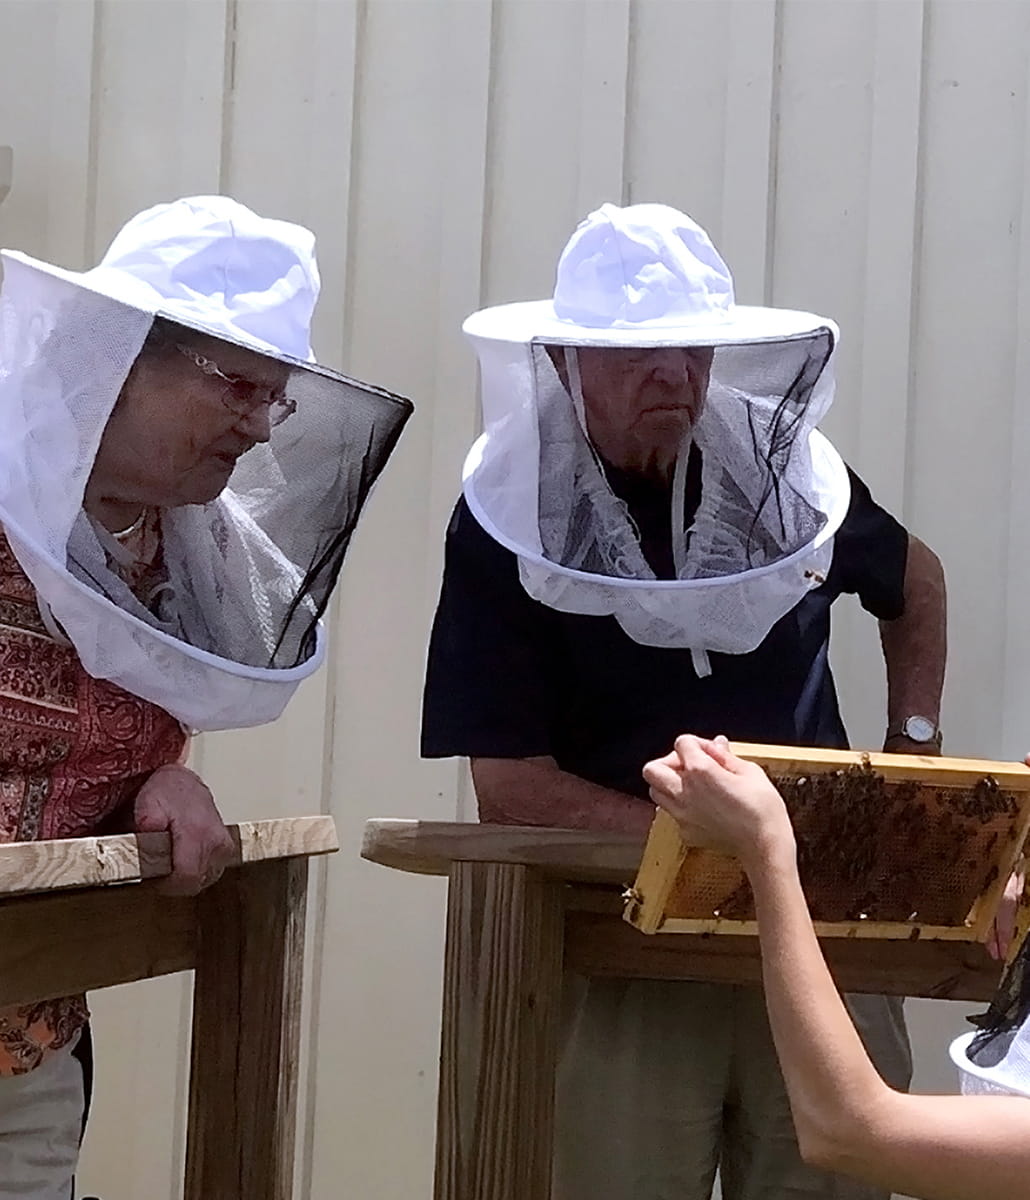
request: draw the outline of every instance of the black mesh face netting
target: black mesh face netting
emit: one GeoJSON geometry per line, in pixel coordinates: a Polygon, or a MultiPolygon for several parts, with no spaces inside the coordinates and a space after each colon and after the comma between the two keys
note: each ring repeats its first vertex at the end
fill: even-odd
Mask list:
{"type": "MultiPolygon", "coordinates": [[[[285,365],[286,418],[272,429],[269,442],[256,445],[239,458],[224,492],[209,504],[160,509],[161,575],[145,595],[129,594],[110,557],[89,535],[69,541],[68,565],[73,574],[134,615],[195,648],[248,667],[282,669],[298,666],[312,655],[317,623],[327,606],[364,504],[413,409],[408,400],[313,364],[277,357],[274,362],[285,365]]],[[[165,337],[176,325],[162,318],[158,320],[165,337]]]]}
{"type": "MultiPolygon", "coordinates": [[[[684,543],[676,577],[682,580],[727,576],[776,563],[813,541],[826,518],[814,503],[803,442],[814,427],[808,404],[834,346],[830,330],[818,329],[809,334],[784,340],[714,346],[705,404],[693,431],[693,454],[702,478],[700,505],[693,511],[672,513],[670,536],[684,543]]],[[[614,481],[619,475],[587,438],[562,361],[566,346],[538,343],[533,346],[533,381],[539,433],[539,492],[540,539],[545,558],[560,565],[599,575],[635,577],[642,568],[638,530],[614,481]]],[[[647,353],[607,347],[605,354],[647,353]]],[[[693,491],[683,489],[689,503],[693,491]]]]}
{"type": "Polygon", "coordinates": [[[1021,947],[1005,973],[998,990],[987,1011],[969,1019],[979,1029],[968,1050],[970,1060],[981,1065],[992,1065],[993,1060],[1003,1057],[1011,1037],[1030,1017],[1030,937],[1024,939],[1021,947]]]}
{"type": "MultiPolygon", "coordinates": [[[[378,388],[320,368],[305,367],[292,375],[288,393],[297,410],[275,430],[269,446],[255,448],[273,454],[287,491],[267,504],[261,522],[262,528],[304,573],[295,595],[285,609],[281,632],[267,666],[283,667],[297,664],[309,655],[315,626],[325,611],[343,564],[344,558],[368,495],[392,453],[413,407],[408,400],[378,388]]],[[[241,460],[229,486],[251,487],[256,465],[241,460]]]]}

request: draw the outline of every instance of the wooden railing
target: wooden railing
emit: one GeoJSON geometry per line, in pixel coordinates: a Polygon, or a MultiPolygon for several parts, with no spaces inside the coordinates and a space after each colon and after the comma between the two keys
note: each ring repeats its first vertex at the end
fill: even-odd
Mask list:
{"type": "Polygon", "coordinates": [[[26,1003],[188,970],[195,971],[184,1200],[291,1200],[296,1126],[303,950],[309,857],[338,849],[332,818],[319,816],[247,823],[229,827],[236,845],[235,861],[218,883],[194,899],[159,895],[152,881],[172,870],[167,833],[119,836],[0,845],[0,1006],[26,1003]]]}
{"type": "MultiPolygon", "coordinates": [[[[642,854],[644,838],[569,830],[375,819],[366,825],[363,857],[401,871],[443,875],[449,879],[438,1108],[435,1200],[546,1200],[550,1199],[554,1092],[564,974],[726,982],[737,984],[760,983],[761,969],[757,937],[698,934],[642,934],[623,920],[622,887],[633,883],[642,854]]],[[[843,990],[981,1001],[992,997],[1001,971],[982,945],[956,942],[879,942],[837,938],[822,942],[830,968],[843,990]]]]}

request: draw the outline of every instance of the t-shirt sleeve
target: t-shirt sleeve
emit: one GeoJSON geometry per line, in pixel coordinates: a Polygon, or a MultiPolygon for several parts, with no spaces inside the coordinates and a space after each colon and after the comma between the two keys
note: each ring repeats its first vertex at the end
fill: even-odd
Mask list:
{"type": "Polygon", "coordinates": [[[549,630],[545,611],[525,593],[518,576],[517,558],[483,531],[464,501],[459,501],[448,528],[442,586],[430,641],[423,701],[421,750],[424,757],[458,756],[516,758],[544,755],[551,753],[547,639],[549,630]]]}
{"type": "Polygon", "coordinates": [[[905,612],[904,588],[908,549],[908,532],[894,517],[874,501],[866,484],[848,467],[851,487],[851,499],[847,515],[835,537],[833,559],[827,586],[834,592],[857,594],[863,607],[880,620],[895,620],[905,612]]]}

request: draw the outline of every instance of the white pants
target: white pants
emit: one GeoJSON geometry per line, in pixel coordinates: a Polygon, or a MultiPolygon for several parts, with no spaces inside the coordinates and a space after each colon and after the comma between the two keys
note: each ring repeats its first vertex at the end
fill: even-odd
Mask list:
{"type": "Polygon", "coordinates": [[[69,1046],[48,1056],[37,1069],[24,1075],[0,1078],[0,1200],[71,1200],[73,1181],[77,1163],[85,1099],[82,1068],[69,1046]]]}
{"type": "MultiPolygon", "coordinates": [[[[557,1076],[554,1200],[709,1200],[717,1168],[726,1200],[887,1200],[877,1189],[803,1165],[798,1151],[790,1110],[768,1023],[761,988],[723,985],[571,977],[567,984],[563,1046],[557,1076]]],[[[852,1017],[879,1071],[894,1087],[907,1088],[911,1065],[900,1001],[877,996],[847,997],[852,1017]]]]}

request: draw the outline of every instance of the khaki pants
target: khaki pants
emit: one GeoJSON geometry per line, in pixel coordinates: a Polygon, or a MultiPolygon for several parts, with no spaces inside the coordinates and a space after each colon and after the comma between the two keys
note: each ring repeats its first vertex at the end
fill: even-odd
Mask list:
{"type": "MultiPolygon", "coordinates": [[[[554,1200],[709,1200],[718,1167],[724,1200],[792,1200],[806,1196],[825,1200],[882,1200],[878,1190],[802,1164],[760,988],[713,984],[572,978],[566,992],[564,1039],[558,1071],[554,1200]]],[[[875,996],[848,997],[848,1004],[867,1049],[884,1078],[895,1087],[907,1088],[912,1064],[900,1000],[875,996]]]]}
{"type": "Polygon", "coordinates": [[[0,1200],[70,1200],[77,1161],[85,1100],[82,1065],[73,1057],[71,1046],[50,1054],[37,1069],[24,1075],[0,1078],[0,1200]]]}

